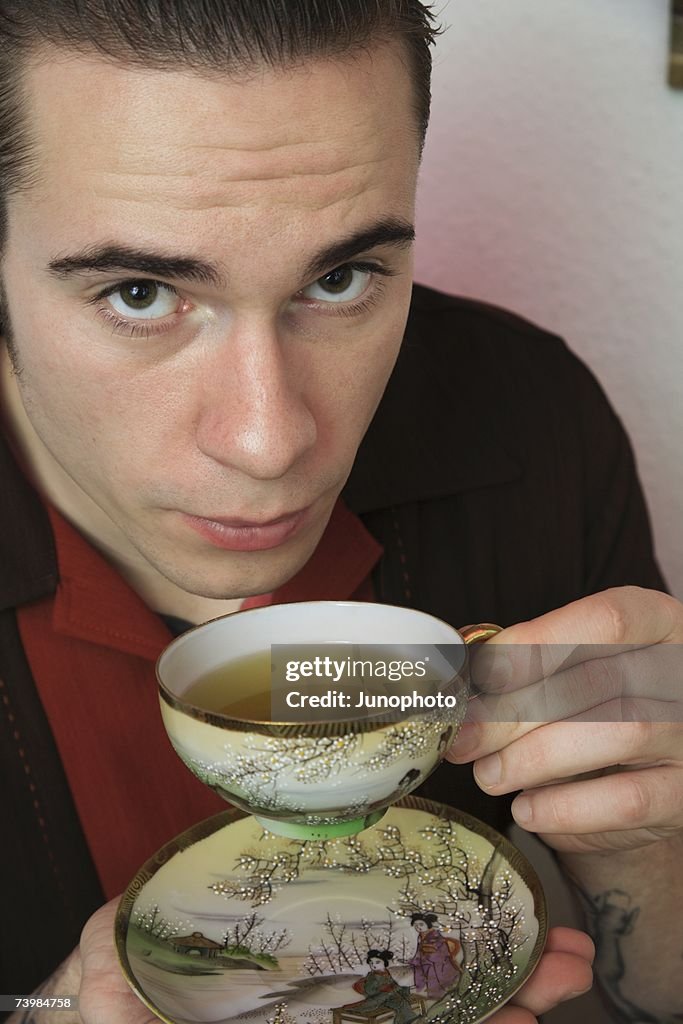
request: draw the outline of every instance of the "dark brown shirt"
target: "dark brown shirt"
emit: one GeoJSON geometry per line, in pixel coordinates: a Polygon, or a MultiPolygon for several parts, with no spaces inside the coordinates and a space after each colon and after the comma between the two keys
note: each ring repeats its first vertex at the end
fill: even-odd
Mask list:
{"type": "MultiPolygon", "coordinates": [[[[504,625],[531,618],[593,592],[627,583],[664,590],[665,585],[654,559],[649,523],[628,439],[594,378],[559,339],[504,311],[416,287],[402,352],[379,409],[360,450],[343,497],[385,549],[372,579],[378,600],[421,608],[456,625],[491,620],[504,625]]],[[[34,684],[16,625],[16,608],[53,593],[59,574],[52,532],[44,506],[2,443],[0,447],[0,780],[3,794],[4,841],[0,846],[0,870],[4,885],[0,991],[29,993],[76,944],[83,923],[104,899],[50,726],[34,684]]],[[[445,765],[426,782],[425,795],[452,803],[502,829],[509,819],[509,800],[485,797],[473,783],[470,767],[445,765]]]]}

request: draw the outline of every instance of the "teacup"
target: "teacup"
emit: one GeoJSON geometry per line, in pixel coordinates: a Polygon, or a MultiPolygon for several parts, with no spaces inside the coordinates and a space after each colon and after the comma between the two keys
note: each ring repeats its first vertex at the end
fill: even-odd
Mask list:
{"type": "MultiPolygon", "coordinates": [[[[187,767],[202,781],[231,803],[254,815],[270,831],[295,838],[318,839],[354,834],[379,820],[388,806],[417,787],[437,767],[465,717],[469,692],[468,643],[492,636],[498,627],[484,625],[457,630],[437,618],[413,609],[369,603],[339,602],[305,602],[256,608],[215,619],[180,636],[163,652],[157,664],[162,719],[172,744],[187,767]],[[348,704],[329,712],[323,707],[301,711],[302,694],[320,693],[306,676],[278,693],[281,708],[288,712],[274,721],[272,714],[245,714],[238,698],[249,698],[249,682],[243,692],[226,694],[226,707],[219,711],[203,706],[190,691],[198,691],[197,683],[225,666],[265,651],[278,651],[273,645],[286,645],[286,650],[348,651],[347,667],[357,664],[351,653],[384,648],[394,663],[418,665],[428,661],[431,699],[420,704],[416,697],[402,696],[426,692],[414,676],[402,681],[383,710],[356,706],[358,695],[346,691],[348,704]]],[[[393,687],[370,685],[362,683],[370,696],[390,692],[393,687]]],[[[238,691],[242,681],[238,670],[236,685],[238,691]]]]}

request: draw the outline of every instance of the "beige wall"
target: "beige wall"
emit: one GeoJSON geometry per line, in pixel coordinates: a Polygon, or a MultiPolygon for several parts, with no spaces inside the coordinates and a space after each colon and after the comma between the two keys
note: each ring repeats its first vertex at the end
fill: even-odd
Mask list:
{"type": "Polygon", "coordinates": [[[505,305],[562,334],[596,372],[626,424],[634,442],[655,525],[660,558],[675,593],[683,597],[683,463],[683,188],[683,94],[667,87],[668,0],[453,0],[440,10],[449,28],[436,47],[433,122],[422,173],[418,221],[417,276],[422,282],[505,305]]]}

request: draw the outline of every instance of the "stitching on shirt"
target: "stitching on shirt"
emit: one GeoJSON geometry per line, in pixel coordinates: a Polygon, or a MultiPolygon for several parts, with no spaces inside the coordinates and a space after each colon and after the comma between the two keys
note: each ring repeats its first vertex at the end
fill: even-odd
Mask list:
{"type": "Polygon", "coordinates": [[[411,579],[407,566],[407,559],[398,521],[395,511],[392,509],[392,522],[399,558],[401,565],[401,571],[403,582],[403,593],[406,600],[411,602],[412,598],[411,579]]]}
{"type": "Polygon", "coordinates": [[[65,888],[50,841],[47,824],[43,814],[42,806],[38,797],[36,784],[33,780],[33,773],[24,748],[22,744],[22,735],[16,724],[16,716],[13,710],[6,684],[0,676],[0,694],[2,702],[6,710],[8,721],[11,727],[19,759],[22,764],[27,785],[31,796],[32,806],[41,836],[46,849],[48,859],[57,883],[57,887],[64,906],[70,913],[71,911],[65,888]]]}
{"type": "Polygon", "coordinates": [[[157,645],[152,646],[145,635],[130,631],[122,631],[110,628],[106,623],[102,624],[99,620],[93,621],[74,610],[74,600],[72,596],[73,590],[79,585],[74,579],[63,582],[63,596],[65,607],[65,621],[66,625],[79,631],[81,638],[91,642],[99,642],[92,636],[103,637],[108,640],[135,644],[139,649],[134,653],[138,656],[156,659],[159,653],[157,645]],[[144,648],[144,654],[140,649],[144,648]]]}

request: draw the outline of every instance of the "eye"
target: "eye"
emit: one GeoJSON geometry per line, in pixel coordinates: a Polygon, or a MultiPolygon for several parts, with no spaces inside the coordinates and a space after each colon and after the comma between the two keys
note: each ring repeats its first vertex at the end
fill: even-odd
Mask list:
{"type": "Polygon", "coordinates": [[[179,296],[171,286],[150,280],[143,279],[128,281],[118,285],[107,293],[106,297],[111,307],[120,315],[129,319],[144,320],[160,319],[178,311],[181,304],[179,296]]]}
{"type": "Polygon", "coordinates": [[[314,300],[335,303],[354,302],[365,292],[372,277],[372,269],[365,265],[358,265],[349,263],[336,268],[320,278],[299,292],[300,297],[314,300]]]}

